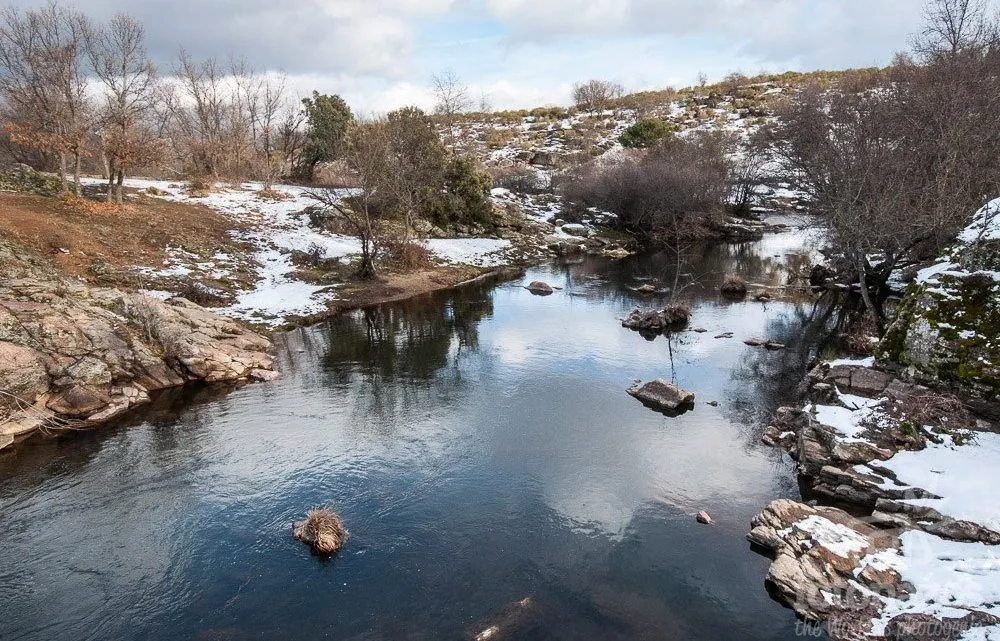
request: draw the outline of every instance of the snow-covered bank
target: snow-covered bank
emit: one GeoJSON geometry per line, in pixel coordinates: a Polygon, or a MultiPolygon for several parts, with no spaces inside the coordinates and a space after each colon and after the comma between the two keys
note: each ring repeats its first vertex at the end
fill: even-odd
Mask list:
{"type": "Polygon", "coordinates": [[[765,436],[766,442],[779,443],[789,450],[812,493],[867,509],[871,516],[857,518],[837,508],[815,508],[789,501],[775,501],[756,519],[749,539],[771,550],[775,558],[768,576],[786,602],[803,617],[824,622],[832,639],[889,638],[1000,639],[1000,511],[995,488],[1000,485],[1000,437],[996,426],[974,416],[960,400],[878,371],[872,359],[833,361],[819,365],[809,376],[813,401],[801,410],[783,408],[765,436]],[[898,636],[927,628],[950,631],[951,636],[898,636]]]}
{"type": "MultiPolygon", "coordinates": [[[[314,260],[339,260],[346,264],[361,252],[359,241],[354,237],[330,233],[310,225],[309,209],[317,205],[308,188],[278,184],[271,189],[282,197],[271,198],[259,193],[263,185],[250,183],[234,186],[218,185],[212,192],[202,196],[189,195],[185,185],[166,181],[130,179],[125,182],[127,187],[144,191],[147,195],[176,202],[203,205],[228,216],[233,222],[231,236],[250,245],[249,258],[256,278],[252,286],[239,288],[231,305],[213,310],[221,314],[271,326],[280,326],[295,317],[306,317],[322,313],[339,298],[337,284],[317,284],[297,278],[297,268],[292,259],[294,253],[307,254],[314,260]]],[[[484,268],[501,266],[511,262],[512,242],[505,240],[477,238],[451,238],[424,241],[431,254],[443,265],[462,265],[484,268]]],[[[207,259],[189,253],[180,248],[165,248],[167,252],[164,268],[141,270],[142,276],[152,281],[151,293],[159,293],[155,281],[166,278],[205,276],[217,281],[235,280],[241,257],[218,254],[207,259]]],[[[97,179],[88,179],[90,185],[103,184],[97,179]]]]}

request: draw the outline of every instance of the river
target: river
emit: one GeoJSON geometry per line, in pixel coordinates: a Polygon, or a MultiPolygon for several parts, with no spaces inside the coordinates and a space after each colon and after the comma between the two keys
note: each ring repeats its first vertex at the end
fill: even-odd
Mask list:
{"type": "Polygon", "coordinates": [[[751,551],[744,538],[752,516],[775,497],[799,497],[793,466],[779,452],[759,444],[761,430],[776,407],[792,400],[811,353],[810,301],[729,302],[716,293],[724,273],[733,270],[755,283],[779,285],[804,266],[809,240],[793,231],[754,243],[689,248],[681,268],[694,329],[651,341],[621,327],[620,319],[637,304],[653,304],[631,290],[650,277],[672,284],[678,261],[670,252],[615,261],[589,257],[534,268],[517,283],[480,284],[342,316],[279,338],[280,381],[232,390],[190,389],[162,395],[143,414],[100,430],[31,441],[0,459],[0,640],[462,639],[497,621],[512,602],[529,597],[532,603],[501,626],[502,639],[590,639],[764,640],[794,638],[795,616],[769,598],[763,584],[769,561],[751,551]],[[341,554],[323,561],[290,537],[290,523],[318,504],[339,511],[352,535],[341,554]],[[624,393],[634,379],[670,378],[699,396],[696,410],[671,419],[648,409],[624,393]],[[535,297],[520,286],[536,278],[564,288],[549,297],[535,297]],[[789,349],[773,352],[742,344],[750,336],[779,340],[789,349]],[[699,525],[693,515],[704,508],[716,524],[699,525]]]}

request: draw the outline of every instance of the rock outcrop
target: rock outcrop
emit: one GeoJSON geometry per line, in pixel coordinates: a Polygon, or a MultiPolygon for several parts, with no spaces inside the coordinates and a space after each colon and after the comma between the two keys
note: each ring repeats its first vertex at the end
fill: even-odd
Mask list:
{"type": "Polygon", "coordinates": [[[877,606],[863,588],[875,594],[883,594],[889,591],[898,594],[903,591],[899,575],[889,567],[879,572],[868,565],[861,573],[856,572],[865,557],[899,547],[899,538],[893,533],[877,529],[836,508],[813,507],[782,498],[771,503],[752,522],[752,528],[747,537],[750,542],[765,549],[773,559],[766,579],[779,598],[803,618],[815,621],[827,621],[841,617],[851,617],[860,622],[870,622],[877,610],[877,606]]]}
{"type": "Polygon", "coordinates": [[[88,286],[60,276],[40,259],[9,243],[0,243],[0,263],[5,277],[0,280],[0,391],[0,448],[38,429],[67,419],[92,424],[107,421],[148,400],[150,392],[195,381],[216,382],[274,378],[271,341],[182,298],[162,301],[140,294],[88,286]]]}
{"type": "Polygon", "coordinates": [[[1000,199],[989,204],[977,213],[968,227],[960,233],[949,253],[941,258],[936,265],[920,271],[913,283],[909,285],[892,323],[878,348],[880,361],[898,364],[905,368],[908,376],[917,380],[949,382],[977,392],[987,399],[1000,399],[1000,295],[1000,199]]]}

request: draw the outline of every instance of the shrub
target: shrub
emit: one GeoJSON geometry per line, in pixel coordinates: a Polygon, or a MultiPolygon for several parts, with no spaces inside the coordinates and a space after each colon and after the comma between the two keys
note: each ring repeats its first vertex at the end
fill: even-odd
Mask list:
{"type": "Polygon", "coordinates": [[[199,305],[206,306],[216,306],[224,304],[226,301],[222,292],[197,281],[192,279],[185,279],[181,284],[177,291],[177,295],[199,305]]]}
{"type": "Polygon", "coordinates": [[[188,180],[187,189],[188,194],[193,197],[204,197],[211,193],[215,187],[215,181],[206,176],[194,176],[188,180]]]}
{"type": "Polygon", "coordinates": [[[391,240],[383,242],[382,252],[384,257],[391,263],[403,269],[409,270],[430,268],[435,264],[431,253],[426,246],[418,242],[403,242],[391,240]]]}
{"type": "Polygon", "coordinates": [[[623,147],[630,148],[647,148],[674,133],[675,129],[673,123],[658,119],[642,119],[626,129],[619,139],[623,147]]]}
{"type": "Polygon", "coordinates": [[[650,245],[663,244],[679,238],[707,237],[722,218],[728,189],[728,167],[723,140],[717,136],[704,135],[688,138],[668,138],[661,141],[643,158],[626,160],[611,166],[589,165],[570,178],[563,187],[563,197],[568,209],[585,209],[593,207],[617,214],[617,226],[650,245]]]}
{"type": "Polygon", "coordinates": [[[536,170],[526,167],[508,168],[494,178],[494,185],[517,193],[530,194],[536,194],[550,191],[551,184],[536,170]]]}
{"type": "Polygon", "coordinates": [[[737,276],[729,274],[730,275],[726,275],[720,288],[721,293],[727,296],[736,297],[745,297],[748,291],[747,284],[745,280],[737,276]]]}
{"type": "Polygon", "coordinates": [[[455,156],[449,162],[445,171],[443,192],[428,197],[427,218],[436,225],[445,229],[463,225],[481,225],[488,228],[495,228],[492,205],[488,195],[493,182],[489,175],[480,170],[477,162],[471,158],[463,156],[455,156]]]}

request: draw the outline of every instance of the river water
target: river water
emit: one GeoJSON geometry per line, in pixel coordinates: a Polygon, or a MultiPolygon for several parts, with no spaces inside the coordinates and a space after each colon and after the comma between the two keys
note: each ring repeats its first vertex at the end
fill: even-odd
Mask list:
{"type": "Polygon", "coordinates": [[[0,640],[155,639],[462,639],[500,622],[500,639],[591,639],[763,640],[794,638],[795,617],[768,597],[763,583],[769,561],[751,551],[744,539],[751,517],[773,498],[799,496],[792,465],[778,453],[759,444],[761,429],[775,408],[792,398],[810,355],[809,302],[727,302],[715,292],[726,271],[740,272],[756,283],[778,285],[805,264],[803,234],[786,232],[757,243],[691,248],[679,270],[694,311],[690,330],[651,341],[620,327],[619,319],[643,300],[631,290],[649,277],[673,284],[678,259],[670,253],[613,261],[592,257],[533,269],[518,283],[477,285],[351,314],[285,336],[278,342],[282,380],[229,391],[210,388],[165,394],[139,417],[98,431],[31,441],[0,459],[0,640]],[[324,561],[290,538],[290,523],[318,504],[336,508],[352,534],[341,554],[324,561]],[[698,395],[697,409],[673,419],[654,413],[624,393],[634,379],[670,378],[698,395]],[[520,286],[536,278],[564,288],[551,297],[535,297],[520,286]],[[780,340],[790,348],[776,353],[742,344],[749,336],[780,340]],[[716,524],[699,526],[693,516],[704,508],[716,524]],[[518,609],[509,605],[530,596],[530,606],[518,609]]]}

